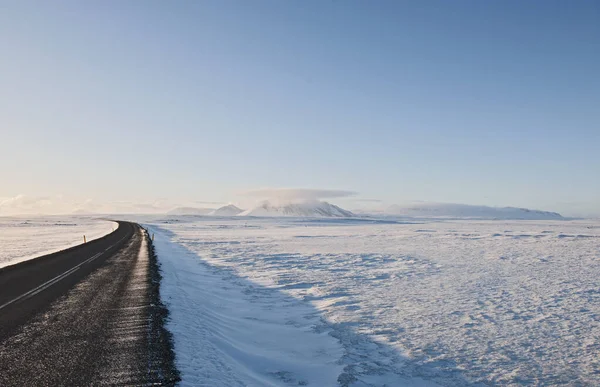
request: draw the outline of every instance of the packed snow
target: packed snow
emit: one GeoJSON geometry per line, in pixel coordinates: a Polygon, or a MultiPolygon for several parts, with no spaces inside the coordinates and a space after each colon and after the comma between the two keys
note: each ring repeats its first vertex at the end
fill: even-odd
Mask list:
{"type": "Polygon", "coordinates": [[[169,329],[173,332],[177,359],[185,385],[239,386],[290,385],[340,386],[586,385],[600,385],[600,223],[587,221],[437,221],[413,223],[351,219],[238,218],[172,218],[145,220],[156,237],[157,250],[163,273],[162,295],[171,312],[169,329]]]}
{"type": "Polygon", "coordinates": [[[83,243],[83,235],[89,241],[99,238],[111,232],[119,226],[116,222],[84,217],[66,217],[0,217],[0,268],[54,252],[83,243]]]}

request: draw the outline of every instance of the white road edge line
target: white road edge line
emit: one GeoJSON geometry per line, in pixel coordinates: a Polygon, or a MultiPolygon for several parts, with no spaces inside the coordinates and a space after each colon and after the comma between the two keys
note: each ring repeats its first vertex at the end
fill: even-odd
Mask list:
{"type": "Polygon", "coordinates": [[[105,253],[116,245],[122,242],[126,237],[120,238],[120,240],[103,251],[82,262],[74,267],[27,292],[11,300],[0,306],[0,310],[18,301],[29,298],[37,294],[53,285],[79,269],[83,265],[93,261],[100,256],[105,253]]]}

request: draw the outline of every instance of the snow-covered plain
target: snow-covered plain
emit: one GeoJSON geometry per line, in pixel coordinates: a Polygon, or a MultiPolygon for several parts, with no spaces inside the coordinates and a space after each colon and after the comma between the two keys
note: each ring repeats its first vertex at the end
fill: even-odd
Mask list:
{"type": "Polygon", "coordinates": [[[418,224],[345,219],[171,218],[147,220],[150,231],[156,234],[156,245],[163,272],[162,294],[172,314],[169,328],[174,334],[177,362],[186,385],[229,386],[241,385],[390,386],[436,385],[451,386],[480,385],[600,385],[600,222],[588,221],[432,221],[418,224]]]}
{"type": "Polygon", "coordinates": [[[118,227],[118,223],[109,221],[84,217],[72,217],[57,216],[53,217],[0,217],[0,268],[54,252],[83,243],[83,235],[85,235],[88,241],[102,237],[118,227]]]}

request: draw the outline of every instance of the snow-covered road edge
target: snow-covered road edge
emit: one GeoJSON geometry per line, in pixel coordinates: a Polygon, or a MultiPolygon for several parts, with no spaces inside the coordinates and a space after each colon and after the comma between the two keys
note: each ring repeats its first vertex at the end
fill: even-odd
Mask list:
{"type": "Polygon", "coordinates": [[[175,355],[173,345],[173,338],[172,334],[166,327],[169,317],[169,311],[162,301],[161,292],[162,275],[154,245],[147,230],[144,230],[144,238],[143,251],[139,254],[147,254],[149,263],[149,298],[150,304],[149,319],[150,327],[148,333],[148,345],[149,359],[148,370],[149,374],[153,374],[153,380],[159,380],[164,384],[173,385],[181,380],[179,371],[175,365],[175,355]]]}
{"type": "Polygon", "coordinates": [[[155,238],[154,244],[162,269],[162,298],[171,313],[166,327],[173,333],[177,367],[181,371],[182,385],[239,386],[286,386],[295,385],[358,387],[391,385],[410,387],[439,387],[436,383],[418,377],[397,373],[395,362],[404,363],[404,359],[394,349],[367,336],[356,333],[352,326],[327,321],[311,303],[291,297],[275,289],[271,289],[237,276],[228,270],[213,266],[177,241],[177,236],[170,231],[155,225],[144,225],[155,238]],[[374,357],[365,358],[365,353],[371,353],[374,357]]]}
{"type": "Polygon", "coordinates": [[[291,385],[336,386],[344,368],[340,360],[343,355],[343,347],[327,330],[319,331],[314,329],[320,317],[310,306],[274,295],[250,284],[243,279],[235,278],[204,263],[195,255],[182,246],[172,242],[169,232],[151,225],[144,225],[155,237],[154,244],[162,272],[161,295],[170,312],[166,328],[172,332],[176,357],[176,366],[180,370],[182,379],[181,385],[244,386],[287,386],[291,385]]]}

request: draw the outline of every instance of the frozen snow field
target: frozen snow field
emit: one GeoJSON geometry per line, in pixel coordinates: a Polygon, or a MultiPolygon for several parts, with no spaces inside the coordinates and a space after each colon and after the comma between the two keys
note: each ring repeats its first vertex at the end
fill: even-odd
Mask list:
{"type": "Polygon", "coordinates": [[[83,243],[83,235],[85,235],[88,241],[102,237],[118,227],[117,222],[81,217],[73,217],[55,216],[53,217],[0,217],[0,268],[77,245],[83,243]]]}
{"type": "Polygon", "coordinates": [[[600,222],[588,221],[433,221],[416,224],[346,220],[172,217],[147,221],[163,271],[162,295],[171,312],[169,328],[173,333],[177,360],[185,385],[228,386],[277,386],[300,385],[329,386],[373,386],[558,385],[589,386],[600,385],[600,222]]]}

